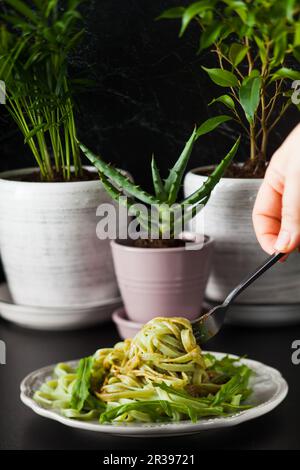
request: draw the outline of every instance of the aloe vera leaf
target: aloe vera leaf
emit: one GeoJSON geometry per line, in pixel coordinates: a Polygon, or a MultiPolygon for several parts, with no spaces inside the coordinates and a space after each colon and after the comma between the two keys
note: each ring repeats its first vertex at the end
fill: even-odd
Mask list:
{"type": "Polygon", "coordinates": [[[209,200],[209,196],[207,196],[201,201],[195,205],[180,218],[175,219],[172,224],[171,232],[172,236],[175,236],[175,234],[179,233],[183,230],[184,230],[186,224],[191,220],[201,211],[208,201],[209,200]]]}
{"type": "Polygon", "coordinates": [[[139,210],[134,208],[134,201],[128,199],[124,193],[116,188],[112,185],[104,174],[99,173],[99,176],[104,188],[111,198],[120,204],[124,205],[128,210],[131,209],[131,214],[135,216],[138,220],[140,224],[144,229],[148,230],[151,223],[151,218],[145,219],[139,210]],[[121,197],[124,196],[124,198],[121,197]]]}
{"type": "Polygon", "coordinates": [[[140,188],[139,186],[131,182],[128,177],[124,176],[121,172],[103,161],[100,157],[97,156],[91,151],[83,144],[79,143],[80,148],[85,155],[96,168],[108,178],[112,180],[116,185],[122,188],[122,191],[129,193],[130,195],[143,202],[150,205],[153,204],[158,204],[161,202],[159,200],[140,188]]]}
{"type": "Polygon", "coordinates": [[[180,156],[175,164],[171,170],[168,177],[165,181],[164,187],[165,191],[168,195],[168,203],[172,204],[176,201],[177,197],[180,187],[184,172],[192,151],[194,143],[197,137],[197,132],[195,128],[193,133],[187,142],[180,156]]]}
{"type": "Polygon", "coordinates": [[[222,177],[235,156],[239,147],[240,141],[240,136],[232,148],[210,176],[207,179],[200,188],[193,193],[181,202],[184,204],[192,204],[192,205],[197,203],[204,198],[210,195],[216,185],[222,177]]]}
{"type": "Polygon", "coordinates": [[[151,163],[152,175],[153,184],[156,196],[161,202],[164,202],[168,199],[167,194],[164,188],[164,186],[162,180],[160,176],[159,170],[156,163],[154,155],[153,154],[151,163]]]}

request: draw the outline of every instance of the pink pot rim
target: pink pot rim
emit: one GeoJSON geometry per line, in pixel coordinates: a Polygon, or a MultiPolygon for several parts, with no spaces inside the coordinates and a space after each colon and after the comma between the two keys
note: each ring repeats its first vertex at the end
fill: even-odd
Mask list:
{"type": "MultiPolygon", "coordinates": [[[[148,248],[129,246],[123,244],[118,242],[118,240],[111,240],[110,243],[112,248],[114,247],[118,247],[118,249],[123,249],[124,251],[131,252],[140,252],[145,251],[143,252],[151,254],[156,253],[175,253],[189,251],[194,251],[192,250],[188,250],[184,247],[162,248],[148,248]]],[[[205,249],[214,244],[214,239],[211,237],[205,235],[205,240],[203,245],[201,249],[205,249]]],[[[192,242],[190,243],[196,245],[194,246],[200,245],[200,242],[196,242],[194,243],[192,242]]],[[[195,235],[191,232],[187,232],[190,233],[193,235],[195,235]]]]}
{"type": "Polygon", "coordinates": [[[113,322],[117,325],[121,325],[134,329],[138,328],[141,329],[145,323],[141,323],[137,322],[131,320],[125,316],[126,314],[125,307],[123,306],[114,311],[112,315],[113,322]]]}

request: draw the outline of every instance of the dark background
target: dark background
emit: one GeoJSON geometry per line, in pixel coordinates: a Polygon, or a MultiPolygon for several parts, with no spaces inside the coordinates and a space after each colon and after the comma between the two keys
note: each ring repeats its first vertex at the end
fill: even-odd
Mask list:
{"type": "MultiPolygon", "coordinates": [[[[78,98],[78,126],[80,138],[96,152],[101,152],[104,158],[131,172],[136,181],[151,189],[149,165],[152,152],[156,155],[162,173],[166,173],[176,158],[192,130],[194,125],[227,109],[207,106],[212,97],[221,95],[219,87],[213,85],[201,68],[202,64],[214,66],[209,53],[197,55],[199,33],[197,25],[191,27],[182,39],[178,38],[179,20],[154,20],[164,9],[179,5],[187,5],[193,1],[179,0],[89,0],[84,7],[84,15],[87,34],[77,55],[72,58],[73,74],[83,73],[96,81],[96,87],[78,98]]],[[[5,115],[5,109],[1,106],[0,125],[0,170],[32,166],[34,162],[19,132],[5,115]]],[[[188,168],[219,161],[229,149],[240,130],[232,128],[232,124],[225,124],[221,129],[208,136],[203,137],[198,141],[188,168]]],[[[299,119],[298,110],[292,109],[271,138],[270,154],[299,119]]],[[[248,155],[247,141],[244,137],[239,156],[240,160],[248,155]]]]}

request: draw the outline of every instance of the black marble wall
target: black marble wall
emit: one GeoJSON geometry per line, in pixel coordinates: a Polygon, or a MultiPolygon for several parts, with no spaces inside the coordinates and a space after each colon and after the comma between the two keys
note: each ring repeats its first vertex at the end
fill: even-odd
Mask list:
{"type": "MultiPolygon", "coordinates": [[[[201,64],[212,65],[210,55],[197,56],[198,30],[191,28],[182,40],[178,38],[178,21],[155,21],[161,11],[172,6],[190,3],[185,0],[88,0],[84,10],[87,32],[87,36],[78,53],[71,61],[75,72],[85,72],[96,81],[96,87],[78,98],[78,123],[80,138],[95,151],[100,152],[106,159],[131,172],[137,181],[151,187],[149,165],[153,151],[164,174],[178,155],[193,126],[218,112],[217,108],[208,108],[207,104],[214,95],[215,89],[201,69],[201,64]]],[[[33,161],[18,132],[6,116],[2,106],[0,118],[0,170],[33,165],[33,161]]],[[[203,137],[196,145],[189,167],[216,162],[221,159],[237,135],[237,130],[227,124],[212,135],[203,137]]],[[[277,130],[271,143],[270,153],[299,119],[298,112],[292,111],[277,130]]],[[[244,158],[249,152],[245,140],[240,151],[240,159],[244,158]]]]}

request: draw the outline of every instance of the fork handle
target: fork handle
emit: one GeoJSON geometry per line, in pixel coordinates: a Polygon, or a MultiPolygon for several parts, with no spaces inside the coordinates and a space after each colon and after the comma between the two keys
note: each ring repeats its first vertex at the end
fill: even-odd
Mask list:
{"type": "Polygon", "coordinates": [[[226,306],[232,303],[236,298],[238,296],[250,285],[265,272],[284,256],[285,256],[285,253],[275,253],[269,257],[264,261],[262,265],[257,268],[251,275],[246,278],[235,288],[230,293],[226,298],[224,302],[226,306]]]}

